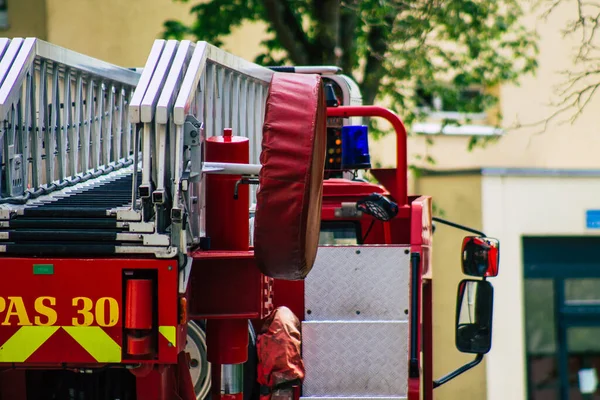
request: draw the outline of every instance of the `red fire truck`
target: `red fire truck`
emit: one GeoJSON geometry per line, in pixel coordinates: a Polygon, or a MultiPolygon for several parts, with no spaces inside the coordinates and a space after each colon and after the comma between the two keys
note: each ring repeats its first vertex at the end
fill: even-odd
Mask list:
{"type": "Polygon", "coordinates": [[[430,196],[408,196],[406,130],[399,116],[379,106],[363,106],[357,85],[334,67],[268,68],[251,63],[204,42],[156,40],[142,69],[124,69],[33,38],[0,39],[0,114],[4,121],[1,133],[0,236],[0,400],[77,399],[186,400],[212,398],[227,400],[276,399],[433,399],[433,389],[478,364],[491,347],[493,289],[487,278],[498,275],[499,243],[480,232],[432,216],[430,196]],[[456,253],[468,278],[458,284],[455,347],[476,356],[472,362],[435,381],[432,372],[432,242],[434,221],[470,232],[456,253]],[[397,135],[397,167],[392,169],[371,169],[366,118],[387,119],[397,135]],[[363,178],[366,169],[378,180],[376,184],[363,178]]]}

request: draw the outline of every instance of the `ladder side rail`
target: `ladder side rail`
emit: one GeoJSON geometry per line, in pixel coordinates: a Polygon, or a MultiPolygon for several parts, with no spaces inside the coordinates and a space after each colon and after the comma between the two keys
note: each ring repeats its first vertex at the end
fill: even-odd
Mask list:
{"type": "MultiPolygon", "coordinates": [[[[10,110],[4,104],[8,102],[1,100],[10,95],[9,90],[15,86],[14,82],[16,81],[26,73],[25,66],[32,62],[35,57],[34,41],[30,40],[24,40],[21,38],[16,38],[11,40],[0,62],[0,114],[4,119],[10,110]],[[22,69],[13,69],[14,64],[22,65],[22,69]]],[[[13,95],[20,96],[19,92],[13,95]]]]}
{"type": "MultiPolygon", "coordinates": [[[[181,82],[181,77],[185,71],[185,66],[193,49],[192,50],[190,41],[182,41],[179,45],[156,107],[156,124],[160,131],[160,135],[157,142],[159,151],[156,155],[158,160],[158,175],[156,185],[156,191],[161,192],[167,190],[173,195],[172,187],[166,188],[166,182],[173,182],[174,177],[172,172],[177,158],[177,153],[173,147],[176,133],[172,131],[170,125],[172,121],[170,117],[172,106],[181,82]]],[[[160,194],[161,198],[165,194],[160,194]]]]}
{"type": "Polygon", "coordinates": [[[0,71],[2,71],[0,74],[0,85],[8,72],[8,68],[3,66],[5,65],[10,66],[13,60],[16,55],[16,52],[20,47],[22,43],[23,39],[16,38],[12,40],[8,38],[0,38],[0,71]]]}
{"type": "Polygon", "coordinates": [[[208,78],[205,72],[207,68],[207,42],[197,42],[189,59],[185,73],[180,79],[180,84],[173,103],[168,110],[178,138],[177,142],[174,178],[174,207],[171,213],[180,219],[187,213],[188,217],[189,237],[188,232],[172,235],[172,244],[179,247],[181,252],[187,250],[184,246],[189,246],[199,241],[201,237],[205,236],[203,207],[205,193],[202,189],[201,174],[203,155],[203,145],[201,135],[206,136],[206,123],[204,127],[194,126],[196,139],[191,138],[192,132],[186,132],[186,119],[189,114],[196,118],[189,123],[195,124],[208,122],[206,113],[209,96],[207,92],[207,87],[212,85],[213,80],[208,78]],[[180,124],[177,117],[178,111],[177,105],[182,99],[186,111],[180,124]],[[184,153],[184,148],[187,144],[189,150],[184,153]],[[186,134],[191,136],[186,138],[186,134]]]}
{"type": "Polygon", "coordinates": [[[139,73],[115,66],[33,38],[22,40],[13,39],[8,46],[4,46],[7,42],[0,38],[0,53],[4,54],[0,62],[0,121],[4,121],[2,152],[7,163],[5,177],[12,186],[0,195],[1,203],[23,204],[30,199],[100,175],[130,164],[132,152],[128,147],[132,144],[131,138],[122,138],[133,134],[130,122],[122,123],[125,112],[126,101],[119,98],[132,92],[139,79],[139,73]],[[122,149],[122,143],[126,143],[126,148],[122,149]]]}
{"type": "Polygon", "coordinates": [[[187,40],[180,42],[177,52],[173,61],[156,107],[155,122],[162,135],[159,150],[164,146],[164,150],[156,155],[158,159],[159,178],[153,199],[155,204],[155,208],[158,216],[158,207],[162,207],[164,201],[168,201],[170,215],[168,216],[171,223],[171,245],[185,252],[187,247],[188,229],[193,236],[189,225],[187,230],[183,231],[183,213],[186,206],[182,201],[180,194],[180,180],[183,173],[184,132],[182,127],[175,125],[173,119],[173,105],[175,101],[195,48],[195,44],[187,40]]]}
{"type": "MultiPolygon", "coordinates": [[[[1,56],[0,63],[0,84],[1,84],[9,70],[10,67],[20,48],[22,43],[22,39],[18,39],[11,40],[7,38],[0,38],[0,52],[1,56]]],[[[4,145],[7,139],[5,136],[5,130],[3,126],[0,126],[0,168],[8,158],[5,152],[6,147],[4,145]]],[[[10,191],[10,186],[7,179],[7,186],[4,188],[0,180],[0,199],[4,191],[10,191]]],[[[8,162],[6,166],[8,167],[8,162]]]]}
{"type": "Polygon", "coordinates": [[[167,41],[160,39],[155,40],[142,72],[138,83],[131,97],[130,105],[128,109],[128,117],[131,123],[137,124],[141,122],[141,104],[152,78],[161,55],[167,41]]]}
{"type": "MultiPolygon", "coordinates": [[[[163,39],[156,39],[153,44],[143,69],[138,83],[131,95],[126,117],[130,123],[134,124],[133,129],[132,141],[131,145],[136,156],[136,160],[141,155],[144,161],[144,156],[142,138],[145,130],[147,133],[151,128],[151,124],[143,124],[141,117],[142,102],[149,86],[167,41],[163,39]]],[[[138,192],[137,180],[139,168],[138,161],[133,167],[133,175],[131,193],[131,203],[133,208],[137,209],[136,201],[138,192]]],[[[148,175],[147,179],[142,178],[142,185],[150,180],[148,175]]],[[[145,159],[146,165],[150,159],[145,159]]],[[[142,176],[145,174],[142,169],[142,176]]],[[[123,121],[124,126],[127,123],[123,121]]]]}
{"type": "Polygon", "coordinates": [[[6,105],[0,102],[0,115],[2,119],[2,153],[5,175],[5,187],[0,197],[8,197],[17,196],[23,193],[25,175],[23,171],[29,169],[23,166],[23,142],[19,136],[19,120],[20,114],[17,110],[21,108],[22,103],[23,85],[14,86],[13,82],[23,79],[27,71],[24,65],[31,62],[34,58],[34,42],[18,38],[11,41],[0,64],[0,80],[2,84],[0,88],[0,99],[10,96],[16,101],[6,105]],[[14,88],[12,93],[6,89],[6,85],[14,88]]]}
{"type": "Polygon", "coordinates": [[[140,117],[140,122],[143,123],[142,138],[142,181],[140,187],[140,194],[146,207],[150,208],[152,201],[152,194],[157,183],[160,173],[158,170],[158,157],[154,156],[165,149],[159,150],[160,142],[166,127],[156,124],[155,119],[156,106],[165,83],[169,69],[173,61],[178,45],[176,39],[167,41],[164,49],[156,65],[156,68],[141,102],[140,117]]]}
{"type": "MultiPolygon", "coordinates": [[[[0,115],[4,115],[8,104],[14,103],[19,96],[19,81],[22,81],[30,65],[35,57],[47,60],[54,64],[72,68],[102,80],[120,82],[125,85],[135,87],[139,80],[140,74],[131,70],[113,65],[52,44],[35,38],[27,38],[23,39],[12,39],[7,55],[13,42],[22,41],[21,51],[19,51],[23,58],[16,59],[5,78],[0,89],[0,115]],[[18,64],[18,68],[14,67],[18,64]]],[[[0,67],[0,80],[2,71],[0,67]]]]}
{"type": "Polygon", "coordinates": [[[117,82],[130,87],[135,87],[138,83],[140,79],[140,73],[127,68],[121,67],[56,45],[38,39],[34,39],[36,44],[36,52],[37,56],[80,71],[86,75],[94,76],[98,79],[117,82]]]}
{"type": "MultiPolygon", "coordinates": [[[[259,86],[257,89],[257,102],[260,106],[260,110],[257,114],[256,127],[255,125],[256,138],[254,142],[254,147],[249,161],[253,164],[260,164],[260,156],[262,149],[262,130],[264,123],[266,104],[268,93],[268,87],[259,86]]],[[[256,205],[256,197],[258,189],[258,185],[251,185],[250,190],[250,206],[252,207],[256,205]]]]}
{"type": "Polygon", "coordinates": [[[223,50],[204,42],[198,42],[189,66],[174,107],[174,114],[175,124],[180,125],[184,125],[186,116],[191,113],[189,112],[195,100],[196,94],[200,80],[205,70],[207,60],[210,62],[230,70],[242,77],[257,81],[266,86],[270,84],[272,76],[274,72],[267,68],[258,65],[235,56],[223,50]]]}

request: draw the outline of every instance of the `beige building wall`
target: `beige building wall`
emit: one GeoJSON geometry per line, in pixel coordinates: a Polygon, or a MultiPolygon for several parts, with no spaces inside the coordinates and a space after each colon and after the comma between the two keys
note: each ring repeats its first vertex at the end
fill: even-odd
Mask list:
{"type": "MultiPolygon", "coordinates": [[[[434,378],[438,379],[473,359],[473,355],[460,353],[455,346],[455,325],[457,289],[460,280],[466,278],[461,271],[461,252],[462,238],[470,233],[436,223],[436,228],[433,240],[433,297],[434,378]]],[[[435,205],[444,211],[449,220],[478,229],[482,229],[481,176],[477,173],[454,176],[425,175],[415,182],[415,192],[432,196],[435,205]]],[[[486,364],[484,360],[480,365],[434,390],[435,400],[449,400],[460,399],[481,400],[486,399],[486,364]]]]}
{"type": "MultiPolygon", "coordinates": [[[[522,237],[527,236],[573,236],[600,235],[597,230],[590,231],[586,227],[586,209],[597,209],[600,196],[600,180],[598,172],[591,176],[577,176],[563,172],[559,177],[546,172],[536,173],[508,172],[502,169],[469,172],[453,171],[427,173],[415,181],[417,192],[431,194],[437,206],[444,211],[447,219],[479,229],[500,241],[501,255],[499,275],[490,279],[495,292],[492,348],[480,365],[435,390],[435,399],[448,399],[527,400],[526,354],[525,347],[523,260],[522,237]]],[[[454,324],[456,287],[462,276],[457,249],[464,234],[455,229],[437,224],[434,240],[434,369],[436,378],[470,360],[470,356],[459,353],[454,346],[454,324]]]]}
{"type": "Polygon", "coordinates": [[[5,37],[15,37],[34,36],[43,39],[47,38],[47,19],[46,0],[7,0],[8,16],[8,29],[0,29],[0,36],[5,37]]]}
{"type": "MultiPolygon", "coordinates": [[[[161,37],[165,20],[176,19],[188,23],[193,20],[189,9],[201,0],[186,3],[167,0],[8,0],[9,29],[0,30],[0,36],[11,37],[37,37],[63,47],[112,63],[125,67],[142,67],[154,40],[161,37]]],[[[254,23],[242,26],[233,30],[232,35],[225,40],[225,49],[235,54],[251,60],[259,53],[259,43],[265,32],[264,25],[254,23]]]]}
{"type": "Polygon", "coordinates": [[[171,0],[105,0],[101,1],[91,0],[46,0],[47,6],[48,41],[84,54],[126,67],[142,67],[154,40],[160,36],[163,22],[168,19],[175,18],[189,21],[189,3],[175,2],[171,0]]]}
{"type": "Polygon", "coordinates": [[[599,234],[586,230],[585,209],[597,209],[600,193],[600,181],[598,177],[548,176],[507,176],[497,175],[484,177],[482,186],[483,204],[483,227],[485,232],[498,238],[501,244],[501,262],[499,275],[491,280],[495,288],[494,311],[494,328],[493,347],[487,358],[487,366],[488,400],[526,400],[525,337],[523,301],[523,262],[522,237],[529,235],[561,235],[574,236],[599,234]]]}

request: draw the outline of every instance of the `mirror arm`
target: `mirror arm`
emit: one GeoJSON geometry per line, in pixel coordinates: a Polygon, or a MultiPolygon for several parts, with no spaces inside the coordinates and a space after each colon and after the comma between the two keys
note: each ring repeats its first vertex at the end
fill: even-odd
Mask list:
{"type": "Polygon", "coordinates": [[[488,237],[483,232],[455,223],[448,221],[438,217],[432,217],[432,220],[449,226],[469,232],[476,234],[482,237],[488,237]]]}
{"type": "Polygon", "coordinates": [[[433,380],[433,388],[436,388],[460,375],[461,374],[478,365],[483,359],[484,355],[482,354],[477,354],[476,358],[472,361],[464,365],[452,372],[444,376],[438,380],[433,380]]]}

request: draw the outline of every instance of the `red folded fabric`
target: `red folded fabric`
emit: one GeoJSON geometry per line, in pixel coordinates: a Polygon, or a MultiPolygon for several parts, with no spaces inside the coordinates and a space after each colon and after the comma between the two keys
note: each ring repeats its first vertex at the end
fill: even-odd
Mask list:
{"type": "Polygon", "coordinates": [[[257,340],[257,350],[259,362],[258,367],[258,383],[262,386],[271,389],[283,386],[287,383],[300,383],[304,380],[305,372],[303,361],[301,355],[301,344],[300,321],[287,307],[280,307],[275,310],[264,320],[262,328],[257,340]]]}

